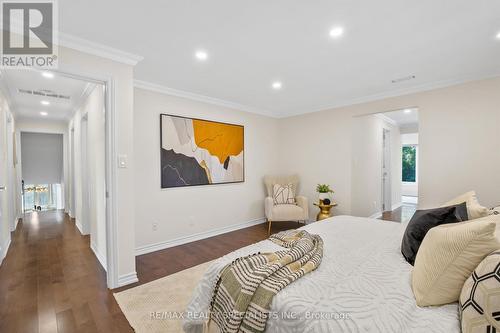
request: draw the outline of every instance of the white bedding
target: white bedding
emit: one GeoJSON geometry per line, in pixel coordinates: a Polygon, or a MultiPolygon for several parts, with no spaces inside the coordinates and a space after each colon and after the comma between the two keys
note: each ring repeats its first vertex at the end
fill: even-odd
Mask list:
{"type": "MultiPolygon", "coordinates": [[[[324,243],[324,255],[322,263],[318,269],[288,286],[273,299],[271,306],[272,316],[267,322],[266,333],[297,332],[316,332],[320,333],[349,332],[447,332],[460,332],[457,304],[425,308],[417,306],[411,289],[411,266],[405,261],[400,252],[400,245],[405,226],[397,223],[347,216],[340,216],[302,227],[311,233],[322,235],[324,243]],[[296,319],[290,319],[290,315],[296,315],[296,319]]],[[[257,252],[275,251],[282,248],[266,240],[238,250],[216,260],[207,271],[196,289],[186,311],[188,316],[184,324],[184,331],[190,333],[202,332],[202,320],[195,318],[208,310],[217,274],[225,265],[236,258],[257,252]]]]}

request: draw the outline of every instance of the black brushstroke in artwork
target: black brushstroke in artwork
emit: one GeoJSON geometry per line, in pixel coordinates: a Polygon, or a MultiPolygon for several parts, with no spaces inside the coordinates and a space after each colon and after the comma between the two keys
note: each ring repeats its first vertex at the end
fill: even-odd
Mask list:
{"type": "Polygon", "coordinates": [[[196,185],[207,185],[209,182],[206,172],[198,163],[195,158],[176,153],[172,150],[167,150],[162,148],[161,155],[161,178],[162,188],[196,185]]]}
{"type": "Polygon", "coordinates": [[[230,156],[228,156],[224,162],[224,165],[223,166],[225,170],[227,170],[229,165],[230,160],[230,156]]]}

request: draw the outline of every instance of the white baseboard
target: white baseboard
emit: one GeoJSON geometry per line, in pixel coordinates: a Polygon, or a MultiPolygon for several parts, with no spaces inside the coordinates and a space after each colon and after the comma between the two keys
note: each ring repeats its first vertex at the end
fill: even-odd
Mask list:
{"type": "Polygon", "coordinates": [[[75,224],[79,231],[82,236],[83,234],[83,228],[80,222],[80,221],[75,219],[75,224]]]}
{"type": "Polygon", "coordinates": [[[180,245],[192,242],[211,237],[230,232],[264,223],[266,220],[265,218],[261,218],[253,220],[220,228],[198,233],[192,235],[181,237],[174,239],[153,244],[142,246],[136,247],[135,252],[136,256],[145,254],[180,245]]]}
{"type": "Polygon", "coordinates": [[[378,212],[374,214],[373,214],[370,216],[368,217],[373,219],[377,219],[381,217],[382,217],[383,212],[378,212]]]}
{"type": "Polygon", "coordinates": [[[11,239],[9,236],[9,238],[4,246],[5,247],[0,247],[0,265],[2,264],[4,259],[6,256],[11,243],[11,239]]]}
{"type": "MultiPolygon", "coordinates": [[[[382,217],[383,216],[383,212],[380,211],[372,215],[368,217],[370,218],[377,219],[382,217]]],[[[392,211],[397,209],[402,206],[402,202],[400,202],[393,205],[392,204],[391,211],[392,211]]]]}
{"type": "Polygon", "coordinates": [[[107,268],[106,257],[99,254],[96,244],[93,242],[91,242],[90,246],[96,257],[105,271],[107,271],[107,268]]]}
{"type": "Polygon", "coordinates": [[[14,224],[12,230],[9,230],[12,232],[16,230],[17,228],[18,223],[20,218],[16,218],[14,222],[14,224]]]}
{"type": "Polygon", "coordinates": [[[139,281],[137,277],[137,273],[135,271],[133,272],[119,276],[118,281],[118,287],[120,287],[137,282],[139,281]]]}

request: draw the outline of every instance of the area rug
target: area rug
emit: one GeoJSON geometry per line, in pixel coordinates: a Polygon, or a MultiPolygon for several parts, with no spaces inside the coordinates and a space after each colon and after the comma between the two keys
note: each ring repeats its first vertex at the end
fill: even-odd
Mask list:
{"type": "Polygon", "coordinates": [[[113,294],[132,328],[138,333],[149,332],[159,333],[160,332],[173,332],[177,333],[182,332],[182,324],[183,320],[180,315],[185,309],[199,280],[208,268],[212,261],[210,261],[137,287],[113,294]]]}

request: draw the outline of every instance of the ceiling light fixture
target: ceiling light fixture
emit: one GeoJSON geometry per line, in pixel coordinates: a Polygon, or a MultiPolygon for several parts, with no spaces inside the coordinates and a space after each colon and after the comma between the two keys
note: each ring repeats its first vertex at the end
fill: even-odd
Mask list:
{"type": "Polygon", "coordinates": [[[201,50],[197,50],[199,51],[196,51],[195,56],[199,61],[206,61],[208,59],[208,55],[206,51],[201,50]]]}
{"type": "Polygon", "coordinates": [[[499,31],[496,36],[496,39],[500,40],[500,31],[499,31]]]}
{"type": "Polygon", "coordinates": [[[54,78],[54,73],[48,72],[49,71],[45,71],[41,73],[43,74],[42,75],[43,77],[51,79],[54,78]]]}
{"type": "Polygon", "coordinates": [[[405,108],[404,113],[408,114],[412,112],[412,110],[410,109],[406,109],[405,108]]]}
{"type": "Polygon", "coordinates": [[[393,83],[398,83],[414,79],[417,77],[415,75],[411,75],[409,76],[403,77],[392,80],[390,81],[393,83]]]}
{"type": "Polygon", "coordinates": [[[344,32],[344,29],[341,27],[335,27],[331,29],[329,33],[330,37],[334,38],[338,38],[342,36],[344,32]]]}
{"type": "Polygon", "coordinates": [[[40,114],[42,116],[46,116],[49,114],[47,112],[43,111],[41,111],[40,114]]]}
{"type": "Polygon", "coordinates": [[[282,87],[282,83],[280,81],[276,81],[272,83],[272,88],[275,90],[280,90],[282,87]]]}
{"type": "Polygon", "coordinates": [[[43,105],[50,105],[50,102],[48,101],[42,100],[41,103],[43,105]]]}

